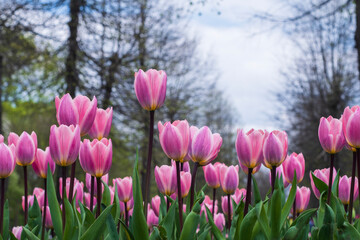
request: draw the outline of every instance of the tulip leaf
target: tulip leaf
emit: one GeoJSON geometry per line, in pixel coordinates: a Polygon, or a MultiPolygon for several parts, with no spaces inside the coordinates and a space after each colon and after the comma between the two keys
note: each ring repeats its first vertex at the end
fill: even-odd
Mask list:
{"type": "MultiPolygon", "coordinates": [[[[121,227],[121,232],[125,235],[126,239],[130,240],[134,240],[135,239],[133,235],[129,229],[123,221],[123,220],[120,219],[121,227]]],[[[122,237],[121,239],[123,239],[122,237]]]]}
{"type": "Polygon", "coordinates": [[[339,176],[340,170],[338,170],[335,178],[332,185],[332,193],[336,196],[338,196],[339,184],[339,176]]]}
{"type": "Polygon", "coordinates": [[[253,191],[255,204],[259,203],[261,201],[261,197],[259,189],[255,178],[252,176],[253,183],[254,187],[254,190],[253,191]]]}
{"type": "Polygon", "coordinates": [[[152,240],[162,240],[162,238],[161,238],[159,229],[156,227],[154,227],[149,239],[152,240]]]}
{"type": "Polygon", "coordinates": [[[7,199],[4,205],[4,209],[3,212],[4,210],[3,223],[3,237],[4,239],[8,239],[9,237],[9,212],[8,201],[7,199]]]}
{"type": "Polygon", "coordinates": [[[292,223],[292,224],[285,234],[284,238],[285,240],[306,239],[309,231],[308,232],[309,226],[309,220],[313,217],[317,210],[318,209],[309,209],[305,211],[292,223]]]}
{"type": "Polygon", "coordinates": [[[279,239],[280,237],[281,221],[281,212],[278,210],[281,209],[281,193],[279,189],[275,189],[271,198],[270,216],[271,226],[271,239],[279,239]]]}
{"type": "Polygon", "coordinates": [[[83,211],[82,215],[84,216],[82,219],[82,224],[81,233],[83,233],[94,223],[95,219],[95,218],[92,212],[87,208],[80,202],[79,204],[82,211],[83,211]]]}
{"type": "Polygon", "coordinates": [[[169,209],[168,212],[159,224],[159,226],[163,226],[167,233],[167,236],[173,236],[174,227],[175,227],[173,220],[175,218],[176,204],[172,204],[169,209]]]}
{"type": "Polygon", "coordinates": [[[249,211],[245,217],[243,219],[240,228],[240,238],[237,239],[252,239],[252,232],[257,221],[257,217],[255,208],[253,208],[253,209],[249,211]]]}
{"type": "Polygon", "coordinates": [[[262,230],[264,233],[267,239],[270,239],[270,233],[271,231],[267,217],[267,216],[264,209],[263,204],[262,202],[259,202],[255,207],[256,212],[258,221],[262,230]]]}
{"type": "Polygon", "coordinates": [[[102,196],[102,203],[106,205],[107,206],[109,206],[111,203],[111,197],[109,188],[107,184],[102,180],[101,181],[104,187],[104,190],[102,196]]]}
{"type": "Polygon", "coordinates": [[[198,226],[200,219],[200,215],[199,215],[201,207],[199,203],[198,202],[194,204],[194,205],[191,212],[189,214],[185,219],[184,225],[180,235],[180,240],[195,239],[196,234],[196,230],[198,226]]]}
{"type": "Polygon", "coordinates": [[[223,240],[225,239],[222,234],[220,230],[219,230],[215,224],[213,219],[212,216],[211,212],[205,204],[205,206],[206,210],[209,224],[210,224],[211,228],[211,230],[215,238],[215,239],[219,240],[223,240]]]}
{"type": "Polygon", "coordinates": [[[321,180],[315,176],[313,172],[311,172],[312,178],[314,183],[316,187],[319,191],[321,193],[328,190],[328,186],[327,184],[329,183],[325,183],[321,180]]]}
{"type": "Polygon", "coordinates": [[[244,202],[242,198],[240,202],[237,206],[234,212],[234,216],[232,221],[232,225],[230,231],[230,235],[232,239],[239,239],[240,237],[240,228],[243,217],[244,211],[243,213],[244,207],[244,202]]]}
{"type": "Polygon", "coordinates": [[[30,240],[39,240],[39,238],[33,233],[29,230],[27,228],[23,227],[23,230],[27,236],[30,240]]]}
{"type": "Polygon", "coordinates": [[[76,226],[74,220],[74,216],[73,212],[72,207],[69,201],[65,198],[63,203],[65,207],[65,217],[66,215],[65,222],[65,226],[63,238],[66,239],[76,239],[78,238],[75,233],[79,231],[78,226],[76,226]]]}
{"type": "Polygon", "coordinates": [[[121,212],[120,205],[119,197],[118,196],[117,183],[115,183],[114,190],[115,188],[113,203],[114,206],[115,204],[115,208],[113,208],[111,213],[112,213],[113,218],[115,222],[115,225],[118,226],[121,212]]]}
{"type": "Polygon", "coordinates": [[[144,240],[149,239],[148,229],[146,220],[144,215],[143,208],[143,201],[141,192],[141,188],[138,173],[138,152],[137,150],[135,165],[133,172],[133,194],[134,204],[133,213],[132,218],[133,216],[133,223],[135,227],[136,225],[136,231],[132,232],[134,233],[135,240],[144,240]]]}
{"type": "Polygon", "coordinates": [[[116,225],[113,218],[111,214],[109,214],[106,219],[107,231],[108,229],[108,234],[106,238],[113,239],[119,239],[119,235],[117,231],[116,225]]]}
{"type": "Polygon", "coordinates": [[[209,225],[208,228],[207,226],[201,234],[200,233],[197,239],[198,240],[206,240],[209,236],[209,232],[211,228],[209,225]]]}
{"type": "MultiPolygon", "coordinates": [[[[33,231],[32,230],[37,226],[41,226],[42,218],[41,212],[36,196],[34,196],[34,200],[32,205],[29,209],[28,216],[28,225],[27,223],[29,230],[33,231]]],[[[39,233],[37,232],[34,234],[36,235],[39,233]]],[[[39,228],[38,230],[40,230],[39,228]]]]}
{"type": "Polygon", "coordinates": [[[294,175],[292,183],[292,186],[289,195],[285,204],[281,211],[281,218],[280,227],[283,226],[283,225],[287,218],[290,212],[294,202],[296,196],[297,186],[296,187],[297,180],[296,171],[294,171],[294,175]]]}
{"type": "Polygon", "coordinates": [[[112,205],[107,207],[106,207],[94,222],[86,231],[81,237],[80,240],[90,240],[95,239],[93,240],[99,239],[104,230],[105,230],[104,225],[106,221],[107,216],[109,215],[113,206],[112,205]]]}
{"type": "Polygon", "coordinates": [[[360,239],[360,234],[355,227],[347,222],[344,222],[343,226],[340,230],[339,232],[340,232],[341,239],[360,239]]]}
{"type": "Polygon", "coordinates": [[[56,235],[59,239],[63,239],[62,224],[61,212],[56,195],[55,187],[54,184],[51,171],[49,166],[48,165],[47,176],[47,189],[48,199],[51,217],[56,235]]]}

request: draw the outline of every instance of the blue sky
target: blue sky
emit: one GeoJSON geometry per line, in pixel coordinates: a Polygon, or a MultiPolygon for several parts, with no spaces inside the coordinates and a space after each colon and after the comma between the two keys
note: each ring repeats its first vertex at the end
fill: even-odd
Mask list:
{"type": "Polygon", "coordinates": [[[236,108],[240,116],[241,120],[238,127],[251,128],[261,128],[272,129],[280,127],[273,119],[272,115],[278,106],[273,92],[281,90],[282,77],[280,72],[290,58],[293,51],[293,47],[286,35],[279,30],[269,31],[265,31],[264,23],[259,23],[251,19],[252,14],[261,11],[266,11],[280,7],[276,0],[259,0],[249,1],[225,0],[220,1],[218,5],[208,2],[201,11],[201,15],[194,14],[190,22],[190,27],[199,38],[200,42],[200,50],[205,54],[210,53],[214,60],[220,76],[218,83],[219,87],[224,90],[229,101],[231,101],[236,108]],[[221,11],[220,15],[216,12],[221,11]]]}

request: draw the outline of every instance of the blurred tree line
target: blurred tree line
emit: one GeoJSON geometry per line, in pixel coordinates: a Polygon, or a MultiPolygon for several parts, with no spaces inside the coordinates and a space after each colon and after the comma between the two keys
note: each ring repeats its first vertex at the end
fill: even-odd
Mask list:
{"type": "MultiPolygon", "coordinates": [[[[215,65],[210,56],[202,56],[198,50],[197,36],[189,36],[186,30],[190,27],[188,23],[189,18],[198,5],[187,2],[146,0],[3,0],[0,6],[0,132],[6,137],[10,131],[20,134],[23,130],[31,132],[33,130],[38,134],[39,147],[44,148],[48,145],[50,125],[56,124],[54,97],[68,92],[73,96],[80,94],[98,97],[98,107],[106,108],[110,106],[114,108],[113,124],[110,136],[113,141],[113,165],[109,177],[123,177],[131,174],[137,148],[141,159],[140,173],[143,177],[146,166],[148,123],[149,119],[148,112],[142,109],[138,103],[133,88],[134,74],[139,68],[146,69],[153,68],[165,70],[168,76],[167,95],[164,107],[155,112],[155,121],[173,121],[177,119],[187,119],[191,125],[207,125],[215,132],[219,132],[223,138],[223,147],[218,159],[228,163],[237,161],[234,146],[235,124],[239,122],[237,115],[216,84],[217,76],[215,65]]],[[[12,199],[19,204],[10,204],[11,225],[19,224],[22,220],[21,200],[22,192],[20,181],[22,176],[18,167],[8,182],[7,198],[12,199]]],[[[155,139],[152,166],[170,163],[162,152],[155,129],[155,139]]],[[[40,181],[34,174],[30,174],[30,193],[35,186],[41,186],[40,181]]],[[[77,178],[84,181],[84,175],[78,164],[77,178]]],[[[158,193],[154,181],[152,181],[152,196],[158,193]]]]}
{"type": "MultiPolygon", "coordinates": [[[[255,16],[270,23],[272,28],[279,28],[286,33],[295,46],[290,56],[293,60],[286,63],[281,71],[283,78],[282,88],[277,95],[279,107],[276,113],[276,118],[280,124],[289,133],[289,151],[303,152],[306,164],[306,170],[303,184],[310,186],[310,181],[309,177],[310,171],[329,167],[329,155],[323,151],[318,139],[318,125],[322,116],[327,117],[331,115],[336,118],[340,118],[345,107],[359,104],[359,74],[358,69],[360,65],[358,55],[360,39],[359,34],[360,8],[359,1],[338,0],[313,0],[299,1],[281,1],[282,5],[281,12],[271,12],[259,14],[255,16]]],[[[336,156],[335,166],[340,172],[341,176],[345,174],[351,176],[352,158],[351,152],[344,148],[342,152],[336,156]]],[[[311,204],[316,207],[318,203],[312,194],[311,204]]]]}

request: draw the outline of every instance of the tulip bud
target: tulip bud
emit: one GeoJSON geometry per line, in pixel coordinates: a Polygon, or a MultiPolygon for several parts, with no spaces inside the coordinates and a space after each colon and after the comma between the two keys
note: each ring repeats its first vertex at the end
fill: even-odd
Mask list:
{"type": "Polygon", "coordinates": [[[220,170],[221,187],[226,194],[233,194],[237,188],[239,183],[238,168],[238,166],[229,166],[223,165],[220,170]]]}
{"type": "MultiPolygon", "coordinates": [[[[284,188],[286,188],[289,184],[290,183],[286,180],[283,167],[283,164],[279,166],[276,169],[276,174],[277,178],[281,179],[280,178],[282,177],[284,188]]],[[[271,175],[271,171],[269,171],[269,180],[271,186],[272,184],[271,175]]]]}
{"type": "Polygon", "coordinates": [[[294,175],[294,170],[296,173],[297,179],[297,183],[301,182],[304,176],[305,170],[305,161],[302,153],[299,154],[293,153],[291,155],[286,158],[282,165],[284,174],[283,176],[288,183],[292,183],[292,182],[294,175]]]}
{"type": "Polygon", "coordinates": [[[190,141],[189,152],[188,154],[192,161],[199,164],[200,166],[204,166],[208,164],[216,158],[220,150],[222,143],[222,138],[218,133],[212,134],[211,130],[206,126],[199,129],[193,125],[190,129],[190,141]]]}
{"type": "Polygon", "coordinates": [[[342,126],[342,122],[339,120],[330,116],[327,118],[321,117],[318,132],[319,140],[321,145],[324,150],[325,151],[331,154],[334,154],[341,151],[345,144],[345,139],[343,133],[342,126]]]}
{"type": "Polygon", "coordinates": [[[186,120],[181,121],[177,120],[172,123],[166,122],[163,126],[161,122],[158,123],[159,135],[160,143],[165,154],[171,159],[178,161],[183,162],[184,159],[188,152],[189,145],[190,139],[190,131],[188,123],[186,120]]]}
{"type": "Polygon", "coordinates": [[[183,166],[182,171],[187,172],[191,173],[190,172],[190,166],[188,161],[186,162],[181,163],[183,164],[183,166]]]}
{"type": "MultiPolygon", "coordinates": [[[[330,168],[326,168],[324,169],[317,169],[313,172],[316,177],[322,181],[323,181],[327,186],[329,182],[330,168]]],[[[319,200],[320,196],[320,192],[319,191],[316,187],[313,181],[313,180],[311,172],[310,173],[311,186],[314,194],[319,200]]],[[[333,173],[334,171],[332,182],[334,182],[336,174],[336,170],[337,169],[333,168],[333,173]]]]}
{"type": "Polygon", "coordinates": [[[163,165],[160,167],[156,166],[155,169],[155,178],[159,191],[163,194],[169,196],[176,192],[177,188],[176,173],[176,168],[172,166],[163,165]]]}
{"type": "MultiPolygon", "coordinates": [[[[90,201],[91,203],[90,199],[91,201],[90,196],[92,194],[88,193],[84,193],[85,206],[90,209],[90,201]]],[[[93,209],[96,205],[97,201],[96,202],[96,197],[93,196],[93,207],[92,205],[93,209]]]]}
{"type": "Polygon", "coordinates": [[[287,155],[288,145],[288,140],[287,135],[285,131],[282,131],[274,130],[266,137],[263,148],[264,161],[264,165],[268,168],[272,169],[272,167],[276,167],[280,166],[285,159],[287,155]]]}
{"type": "Polygon", "coordinates": [[[149,209],[148,211],[147,220],[147,224],[150,230],[153,226],[154,226],[158,225],[159,221],[158,215],[157,217],[156,215],[152,209],[149,209]]]}
{"type": "Polygon", "coordinates": [[[263,147],[264,141],[268,133],[262,130],[256,130],[252,129],[246,133],[243,129],[239,130],[238,131],[235,145],[239,162],[239,163],[248,168],[255,168],[260,165],[263,161],[263,147]]]}
{"type": "Polygon", "coordinates": [[[111,107],[112,108],[107,108],[106,110],[99,108],[97,109],[96,116],[92,125],[88,133],[91,138],[100,140],[104,137],[107,138],[110,132],[112,121],[113,112],[113,108],[111,107]]]}
{"type": "MultiPolygon", "coordinates": [[[[51,228],[52,230],[53,226],[51,215],[49,206],[46,206],[46,214],[45,227],[47,228],[51,228]]],[[[42,207],[42,212],[44,211],[44,207],[42,207]]]]}
{"type": "Polygon", "coordinates": [[[35,132],[32,132],[30,136],[27,132],[23,132],[20,136],[20,138],[17,134],[13,133],[10,133],[8,138],[8,142],[9,146],[13,144],[14,144],[15,148],[15,153],[16,163],[21,166],[26,166],[30,165],[34,162],[36,153],[37,145],[37,137],[35,132]]]}
{"type": "MultiPolygon", "coordinates": [[[[352,177],[348,177],[345,175],[342,177],[340,177],[339,184],[339,197],[340,201],[344,204],[349,204],[350,200],[351,181],[352,177]]],[[[359,193],[358,184],[358,179],[359,178],[355,177],[354,194],[353,198],[354,200],[358,197],[359,193]]]]}
{"type": "Polygon", "coordinates": [[[72,124],[71,126],[61,125],[58,128],[56,125],[52,125],[50,130],[50,134],[49,145],[51,156],[53,160],[57,165],[62,166],[68,166],[75,162],[77,158],[79,153],[80,143],[80,130],[77,124],[75,128],[72,124]]]}
{"type": "Polygon", "coordinates": [[[15,150],[15,146],[13,145],[9,147],[5,144],[4,143],[0,143],[0,178],[6,178],[11,175],[14,170],[16,165],[16,161],[14,155],[15,150]]]}
{"type": "Polygon", "coordinates": [[[343,133],[348,144],[352,147],[356,148],[360,148],[360,107],[358,106],[354,106],[351,108],[347,107],[345,108],[342,116],[341,117],[343,133]]]}
{"type": "MultiPolygon", "coordinates": [[[[228,196],[222,196],[221,198],[221,202],[222,210],[225,215],[228,215],[229,214],[228,205],[228,196]]],[[[230,198],[231,196],[230,203],[230,209],[231,215],[232,217],[233,210],[232,201],[233,197],[231,195],[230,198]]]]}
{"type": "Polygon", "coordinates": [[[159,213],[161,202],[161,200],[159,196],[157,195],[153,197],[151,201],[151,206],[153,210],[157,217],[158,215],[159,217],[159,213]]]}
{"type": "Polygon", "coordinates": [[[191,175],[190,173],[181,171],[180,175],[181,189],[181,197],[184,198],[188,195],[190,189],[191,183],[191,175]]]}
{"type": "MultiPolygon", "coordinates": [[[[88,190],[89,191],[91,191],[91,175],[87,173],[86,174],[85,183],[88,190]]],[[[109,175],[107,174],[101,177],[102,182],[103,180],[107,185],[108,183],[109,175]]],[[[94,195],[98,194],[97,193],[97,182],[95,178],[94,180],[94,195]]],[[[102,186],[102,191],[103,193],[104,189],[102,186]]]]}
{"type": "Polygon", "coordinates": [[[209,187],[213,188],[215,189],[220,187],[220,168],[221,168],[223,164],[218,162],[213,165],[211,163],[205,166],[203,166],[203,168],[205,180],[209,187]]]}
{"type": "Polygon", "coordinates": [[[214,216],[214,222],[217,227],[220,231],[221,232],[223,231],[225,224],[225,219],[224,214],[220,213],[216,214],[214,216]]]}
{"type": "Polygon", "coordinates": [[[113,179],[113,187],[116,184],[117,187],[119,200],[122,202],[126,202],[130,201],[133,195],[132,182],[132,178],[130,177],[127,177],[123,178],[119,178],[113,179]]]}
{"type": "Polygon", "coordinates": [[[296,198],[296,213],[300,213],[304,211],[307,207],[310,199],[310,195],[311,193],[310,188],[306,187],[300,187],[302,188],[297,187],[296,198]]]}
{"type": "Polygon", "coordinates": [[[163,70],[158,71],[154,69],[150,69],[145,72],[139,68],[139,72],[135,72],[135,76],[134,87],[136,96],[140,104],[144,109],[149,111],[153,111],[161,107],[165,101],[166,93],[167,75],[163,70]]]}
{"type": "Polygon", "coordinates": [[[232,197],[237,204],[239,204],[241,200],[241,198],[244,203],[245,201],[246,195],[247,193],[245,188],[240,188],[242,189],[237,188],[235,192],[232,196],[232,197]]]}
{"type": "Polygon", "coordinates": [[[93,176],[98,178],[108,174],[112,164],[112,144],[111,139],[102,138],[100,141],[96,139],[90,142],[90,140],[86,139],[80,144],[80,148],[79,157],[80,164],[84,171],[92,175],[93,176]]]}
{"type": "Polygon", "coordinates": [[[47,178],[47,170],[48,166],[49,166],[52,173],[53,174],[55,170],[55,162],[52,160],[49,147],[46,147],[45,151],[42,151],[44,150],[38,148],[36,153],[36,157],[35,160],[32,165],[34,171],[39,177],[43,178],[47,178]]]}
{"type": "MultiPolygon", "coordinates": [[[[76,193],[76,206],[79,206],[79,202],[83,202],[83,194],[84,184],[77,179],[75,177],[74,182],[74,191],[73,195],[74,197],[76,193]]],[[[70,178],[66,178],[66,193],[68,200],[69,198],[70,180],[70,178]]],[[[61,198],[63,198],[62,194],[63,192],[62,178],[59,178],[59,189],[61,198]]]]}
{"type": "Polygon", "coordinates": [[[57,115],[56,115],[59,125],[68,125],[66,126],[75,125],[79,125],[80,129],[81,135],[85,135],[90,129],[93,124],[96,115],[97,105],[97,100],[94,96],[92,101],[87,97],[82,95],[78,96],[73,99],[71,98],[70,94],[66,94],[60,99],[56,96],[55,101],[57,115]]]}
{"type": "Polygon", "coordinates": [[[13,227],[12,230],[13,235],[17,238],[15,239],[21,239],[21,236],[23,228],[22,226],[16,226],[18,227],[13,227]]]}

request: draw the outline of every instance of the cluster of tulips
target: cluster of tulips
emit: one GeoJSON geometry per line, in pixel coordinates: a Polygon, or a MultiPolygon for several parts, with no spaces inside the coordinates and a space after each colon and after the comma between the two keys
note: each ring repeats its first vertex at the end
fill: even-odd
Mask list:
{"type": "Polygon", "coordinates": [[[199,128],[191,125],[185,120],[177,120],[173,122],[158,122],[158,134],[161,146],[170,164],[151,168],[154,131],[154,120],[155,110],[161,107],[165,102],[167,77],[165,72],[152,69],[145,72],[141,70],[135,73],[134,90],[140,105],[150,113],[150,128],[144,199],[141,194],[136,160],[133,176],[113,179],[109,187],[109,172],[112,162],[112,141],[107,138],[111,129],[113,110],[97,108],[97,100],[81,96],[73,98],[68,94],[55,99],[56,115],[59,126],[53,125],[50,129],[49,147],[44,150],[37,148],[37,137],[35,133],[9,134],[7,146],[2,135],[0,139],[0,229],[3,239],[43,239],[47,238],[68,239],[181,239],[226,239],[249,239],[260,237],[267,239],[303,239],[308,237],[310,219],[317,213],[315,224],[310,234],[313,239],[319,239],[329,230],[331,234],[348,237],[360,237],[358,221],[352,226],[353,201],[358,197],[359,178],[355,176],[356,163],[360,175],[360,107],[346,108],[340,120],[331,117],[321,118],[318,132],[321,145],[330,156],[330,167],[309,173],[314,194],[321,201],[318,209],[307,209],[311,192],[309,188],[296,186],[303,180],[305,171],[305,160],[302,153],[288,154],[288,137],[285,131],[238,130],[235,145],[239,164],[228,166],[223,163],[215,162],[222,144],[221,134],[214,133],[206,126],[199,128]],[[11,234],[8,230],[8,213],[3,210],[8,208],[8,201],[5,205],[5,180],[14,170],[16,164],[24,168],[24,195],[22,201],[25,219],[24,226],[14,227],[11,234]],[[353,169],[351,177],[339,176],[334,168],[334,156],[345,147],[353,152],[353,169]],[[271,188],[265,200],[261,201],[256,181],[252,176],[263,167],[270,169],[269,177],[271,188]],[[33,194],[28,195],[27,168],[30,164],[39,177],[44,179],[44,188],[33,188],[33,194]],[[196,193],[196,176],[199,166],[203,169],[206,185],[212,189],[212,198],[204,194],[203,189],[196,193]],[[75,173],[77,158],[85,174],[85,185],[88,192],[84,192],[84,183],[75,178],[75,173]],[[59,190],[60,199],[56,198],[53,176],[56,164],[60,167],[59,190]],[[149,189],[152,169],[159,193],[150,200],[149,189]],[[247,176],[247,187],[239,190],[239,167],[247,176]],[[218,205],[216,191],[220,186],[225,195],[221,197],[221,214],[218,205]],[[284,191],[291,184],[286,201],[284,191]],[[71,175],[67,177],[67,168],[71,165],[71,175]]]}

